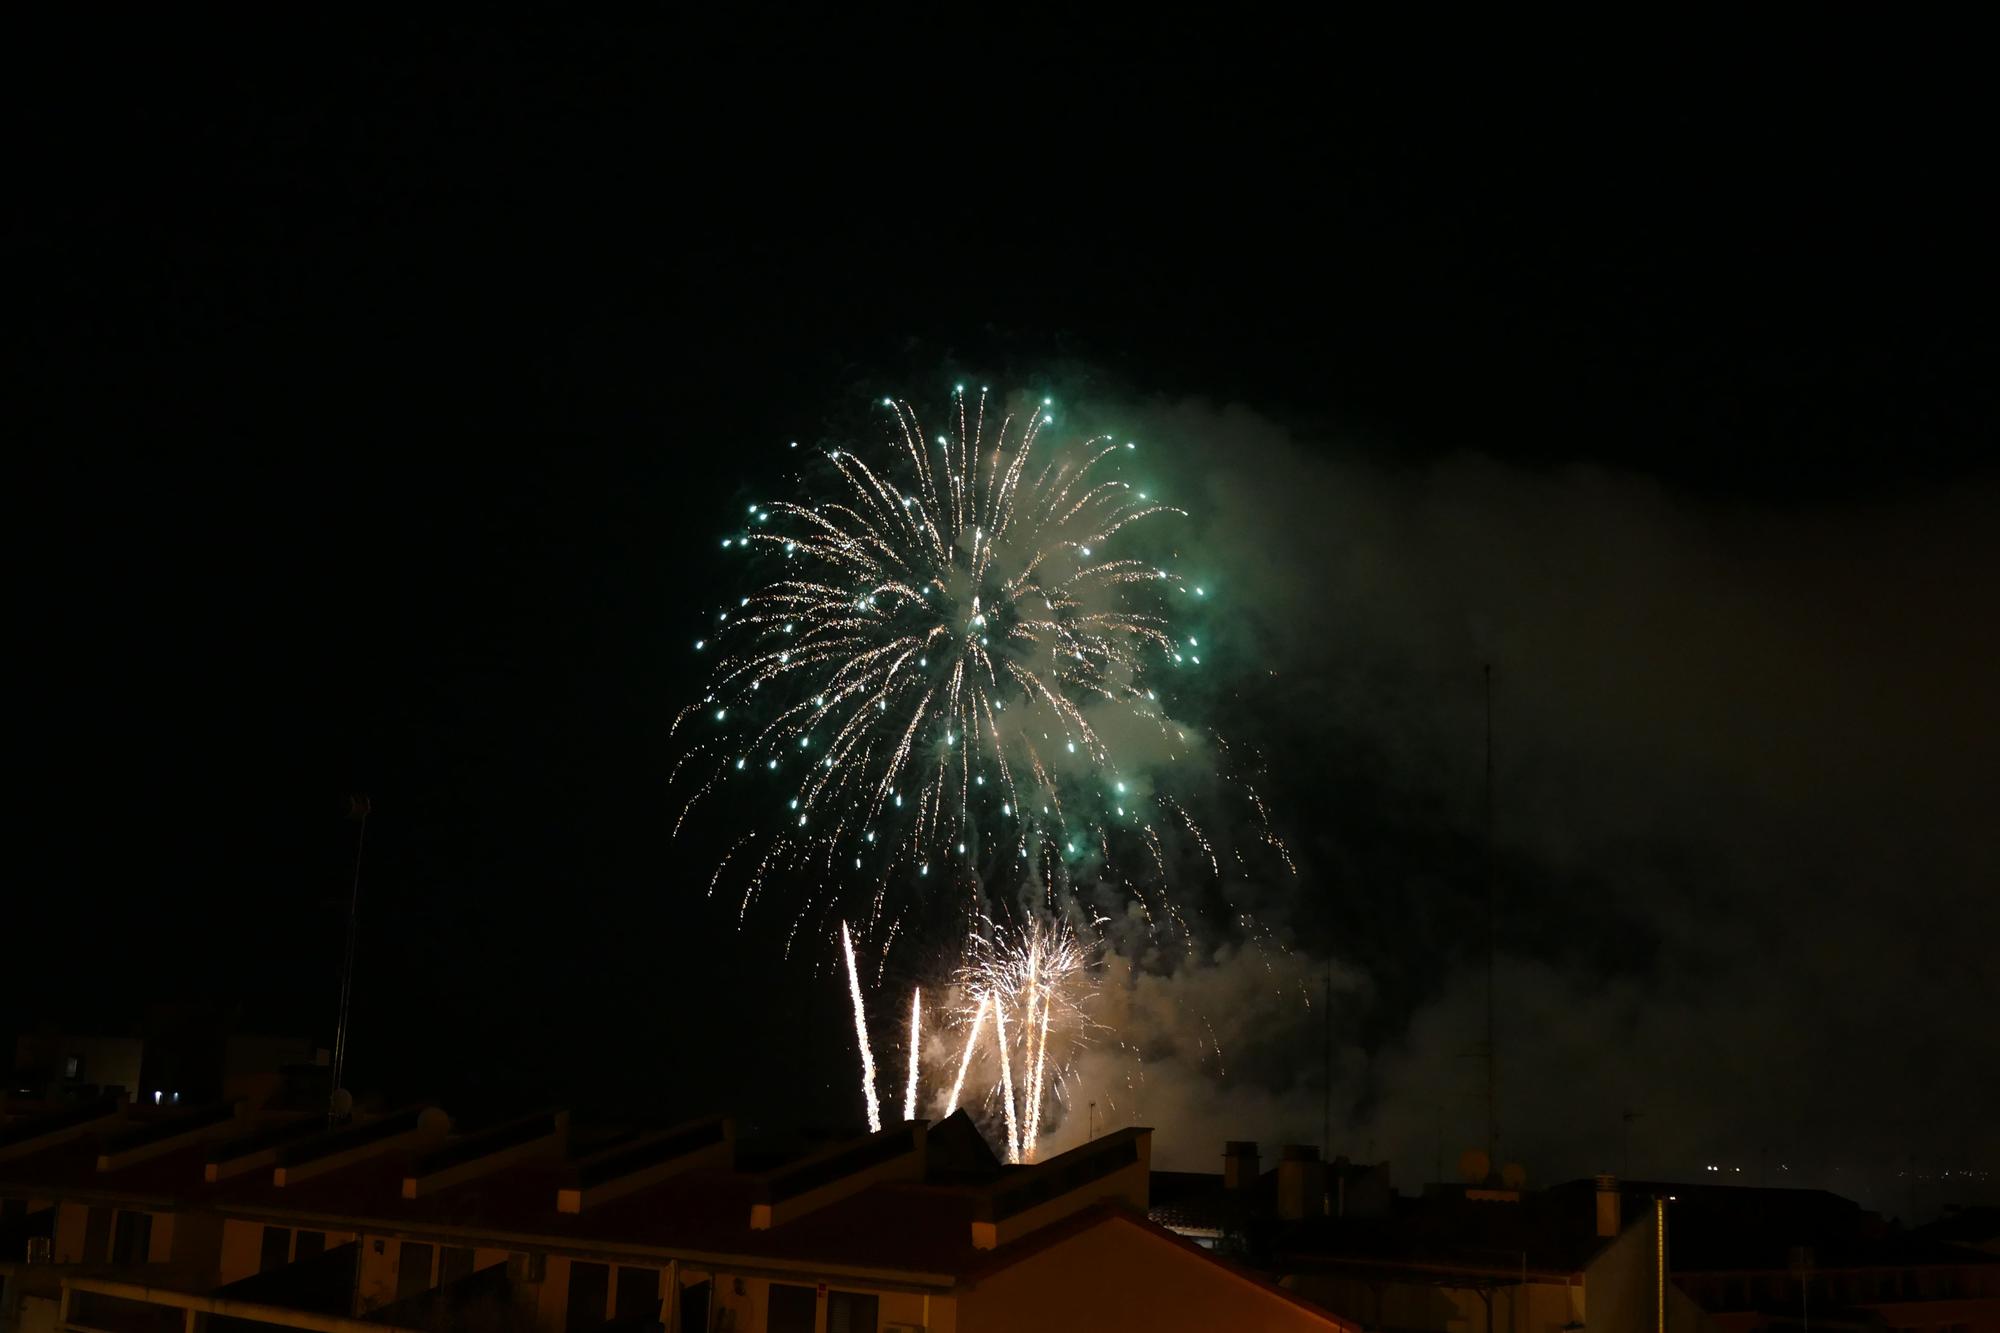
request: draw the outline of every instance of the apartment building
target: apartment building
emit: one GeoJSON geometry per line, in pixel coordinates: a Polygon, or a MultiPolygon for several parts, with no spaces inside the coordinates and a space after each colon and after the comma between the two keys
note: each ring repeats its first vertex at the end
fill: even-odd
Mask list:
{"type": "Polygon", "coordinates": [[[411,1107],[329,1131],[320,1119],[251,1120],[229,1105],[152,1116],[112,1105],[12,1125],[0,1139],[0,1197],[9,1201],[5,1237],[36,1248],[1,1263],[0,1327],[83,1333],[225,1333],[278,1328],[343,1333],[390,1330],[667,1330],[721,1333],[971,1333],[1007,1329],[1356,1329],[1146,1219],[1151,1131],[1125,1128],[1034,1166],[1003,1167],[963,1113],[936,1125],[915,1121],[820,1144],[740,1139],[726,1118],[596,1135],[573,1132],[568,1115],[551,1111],[463,1131],[438,1107],[411,1107]]]}

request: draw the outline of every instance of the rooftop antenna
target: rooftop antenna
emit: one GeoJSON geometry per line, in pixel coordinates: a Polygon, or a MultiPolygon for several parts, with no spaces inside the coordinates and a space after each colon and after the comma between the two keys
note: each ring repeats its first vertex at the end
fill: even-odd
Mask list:
{"type": "Polygon", "coordinates": [[[358,823],[355,857],[352,876],[347,933],[336,1033],[332,1062],[333,1095],[329,1108],[329,1120],[341,1118],[353,1104],[345,1089],[344,1068],[347,1051],[353,976],[357,939],[359,882],[367,819],[371,811],[371,800],[366,794],[348,797],[347,819],[358,823]]]}
{"type": "Polygon", "coordinates": [[[1324,985],[1323,1113],[1321,1155],[1322,1162],[1331,1161],[1330,1144],[1331,1100],[1331,1073],[1333,1036],[1331,1016],[1331,964],[1329,959],[1325,972],[1324,985]]]}
{"type": "Polygon", "coordinates": [[[1490,661],[1483,666],[1485,718],[1484,802],[1485,862],[1488,915],[1488,938],[1486,992],[1486,1148],[1489,1163],[1497,1163],[1497,1139],[1496,1098],[1497,1084],[1496,1005],[1497,930],[1497,894],[1494,864],[1494,777],[1493,754],[1492,667],[1490,661]]]}

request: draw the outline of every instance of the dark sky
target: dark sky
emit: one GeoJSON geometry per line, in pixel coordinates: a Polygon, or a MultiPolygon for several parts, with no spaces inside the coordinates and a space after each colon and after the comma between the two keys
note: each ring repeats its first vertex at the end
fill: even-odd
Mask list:
{"type": "MultiPolygon", "coordinates": [[[[250,1024],[329,1034],[347,842],[338,797],[373,792],[356,1053],[363,1079],[454,1093],[638,1095],[846,1114],[847,1040],[819,976],[705,909],[705,866],[664,838],[665,728],[689,687],[683,630],[712,593],[711,515],[775,480],[775,442],[815,433],[888,385],[918,399],[959,373],[1060,391],[1149,423],[1210,495],[1203,529],[1246,591],[1241,653],[1285,674],[1282,694],[1221,704],[1270,754],[1313,888],[1276,909],[1356,987],[1341,1029],[1343,1119],[1385,1151],[1462,1133],[1452,1082],[1465,969],[1477,950],[1477,663],[1502,659],[1503,858],[1520,1045],[1558,1052],[1523,1078],[1599,1080],[1580,1124],[1516,1140],[1577,1171],[1629,1096],[1748,1160],[1778,1141],[1871,1159],[1995,1160],[1993,937],[1986,803],[1993,758],[1994,271],[1981,130],[1994,109],[1938,41],[1826,30],[1734,53],[1562,56],[1538,40],[1394,61],[1339,33],[1096,32],[866,35],[804,13],[757,31],[421,23],[38,31],[13,43],[4,298],[13,495],[17,793],[7,1015],[115,1024],[157,998],[240,1002],[250,1024]],[[1636,1044],[1725,1042],[1733,1030],[1753,1049],[1812,1049],[1750,1098],[1724,1074],[1656,1080],[1590,1063],[1636,1044]],[[1806,1039],[1819,989],[1860,974],[1881,990],[1806,1039]],[[1885,1052],[1901,1120],[1840,1104],[1885,1052]],[[1797,919],[1839,922],[1792,939],[1798,966],[1763,967],[1797,919]],[[1748,941],[1725,957],[1688,942],[1720,933],[1748,941]]],[[[1271,1120],[1318,1101],[1277,1077],[1271,1120]]],[[[1698,1145],[1660,1142],[1661,1169],[1684,1166],[1698,1145]]]]}

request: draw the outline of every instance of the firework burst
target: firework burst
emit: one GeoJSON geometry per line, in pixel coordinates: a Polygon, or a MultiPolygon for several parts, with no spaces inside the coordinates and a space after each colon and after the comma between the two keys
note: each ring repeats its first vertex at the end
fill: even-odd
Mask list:
{"type": "Polygon", "coordinates": [[[1259,834],[1291,866],[1254,790],[1214,762],[1228,747],[1173,718],[1168,705],[1207,651],[1196,633],[1175,626],[1208,599],[1206,587],[1178,573],[1146,521],[1183,512],[1152,497],[1133,441],[1061,433],[1049,399],[1008,410],[959,388],[942,433],[928,433],[910,403],[885,398],[886,436],[876,448],[806,450],[797,499],[749,504],[720,541],[725,554],[747,565],[749,588],[717,608],[692,645],[713,662],[702,698],[675,719],[677,836],[710,801],[739,832],[709,881],[712,897],[726,886],[740,922],[763,895],[791,910],[791,939],[810,921],[839,938],[870,1126],[882,1123],[859,944],[873,945],[873,986],[879,986],[898,937],[943,951],[904,973],[951,979],[942,1005],[911,995],[903,1116],[919,1106],[926,1021],[955,1043],[931,1097],[947,1114],[964,1104],[1003,1137],[1009,1161],[1034,1160],[1046,1115],[1058,1114],[1110,922],[1096,911],[1138,912],[1152,940],[1193,937],[1167,887],[1188,868],[1222,886],[1224,857],[1247,873],[1242,850],[1214,839],[1194,818],[1212,778],[1242,795],[1259,834]]]}
{"type": "Polygon", "coordinates": [[[972,936],[968,956],[955,979],[962,1002],[962,1045],[954,1080],[940,1108],[947,1117],[960,1107],[974,1061],[985,1056],[998,1075],[987,1079],[985,1099],[999,1101],[1007,1159],[1011,1162],[1034,1162],[1046,1109],[1059,1098],[1063,1076],[1087,1030],[1094,950],[1062,922],[1035,920],[1017,931],[991,922],[972,936]]]}
{"type": "Polygon", "coordinates": [[[761,583],[717,615],[695,647],[716,659],[705,695],[674,723],[685,746],[674,780],[686,796],[677,832],[704,800],[739,782],[763,815],[718,867],[710,892],[740,874],[740,915],[777,876],[809,884],[794,929],[814,908],[873,930],[885,949],[910,904],[945,897],[943,885],[973,887],[955,900],[962,911],[982,911],[978,886],[1001,877],[1063,889],[1079,865],[1113,862],[1115,843],[1141,847],[1162,870],[1162,826],[1177,820],[1207,844],[1180,804],[1146,784],[1141,771],[1185,756],[1191,739],[1162,707],[1157,679],[1200,668],[1201,644],[1171,629],[1172,602],[1206,595],[1160,562],[1122,551],[1131,525],[1174,510],[1119,473],[1137,445],[1107,437],[1055,440],[1051,404],[1009,414],[962,390],[953,394],[947,431],[928,435],[910,404],[884,399],[889,439],[874,455],[827,449],[823,495],[749,506],[742,525],[721,544],[751,561],[761,583]]]}

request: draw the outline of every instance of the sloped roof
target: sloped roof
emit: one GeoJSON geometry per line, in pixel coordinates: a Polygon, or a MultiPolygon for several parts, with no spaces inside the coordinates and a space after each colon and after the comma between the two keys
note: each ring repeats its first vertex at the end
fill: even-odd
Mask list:
{"type": "Polygon", "coordinates": [[[772,1228],[751,1230],[750,1213],[758,1191],[758,1177],[725,1167],[697,1167],[572,1215],[556,1211],[556,1191],[572,1181],[569,1163],[552,1156],[514,1162],[485,1175],[411,1199],[402,1198],[402,1178],[439,1147],[434,1144],[397,1146],[340,1168],[280,1187],[267,1167],[204,1184],[203,1167],[213,1148],[198,1143],[110,1172],[96,1172],[97,1143],[84,1138],[0,1164],[0,1184],[51,1194],[106,1194],[189,1208],[353,1229],[370,1225],[439,1234],[522,1238],[524,1242],[606,1253],[653,1251],[899,1275],[915,1285],[946,1285],[994,1253],[974,1248],[971,1225],[998,1183],[1033,1169],[1001,1167],[968,1122],[955,1129],[949,1119],[932,1131],[940,1146],[929,1181],[881,1182],[772,1228]]]}
{"type": "Polygon", "coordinates": [[[961,1273],[960,1286],[975,1289],[981,1281],[1012,1268],[1075,1237],[1102,1226],[1117,1225],[1135,1229],[1171,1253],[1169,1257],[1211,1267],[1238,1282],[1261,1291],[1324,1323],[1328,1328],[1360,1333],[1362,1326],[1302,1298],[1253,1271],[1213,1253],[1116,1202],[1100,1202],[1004,1247],[987,1253],[983,1261],[961,1273]]]}

